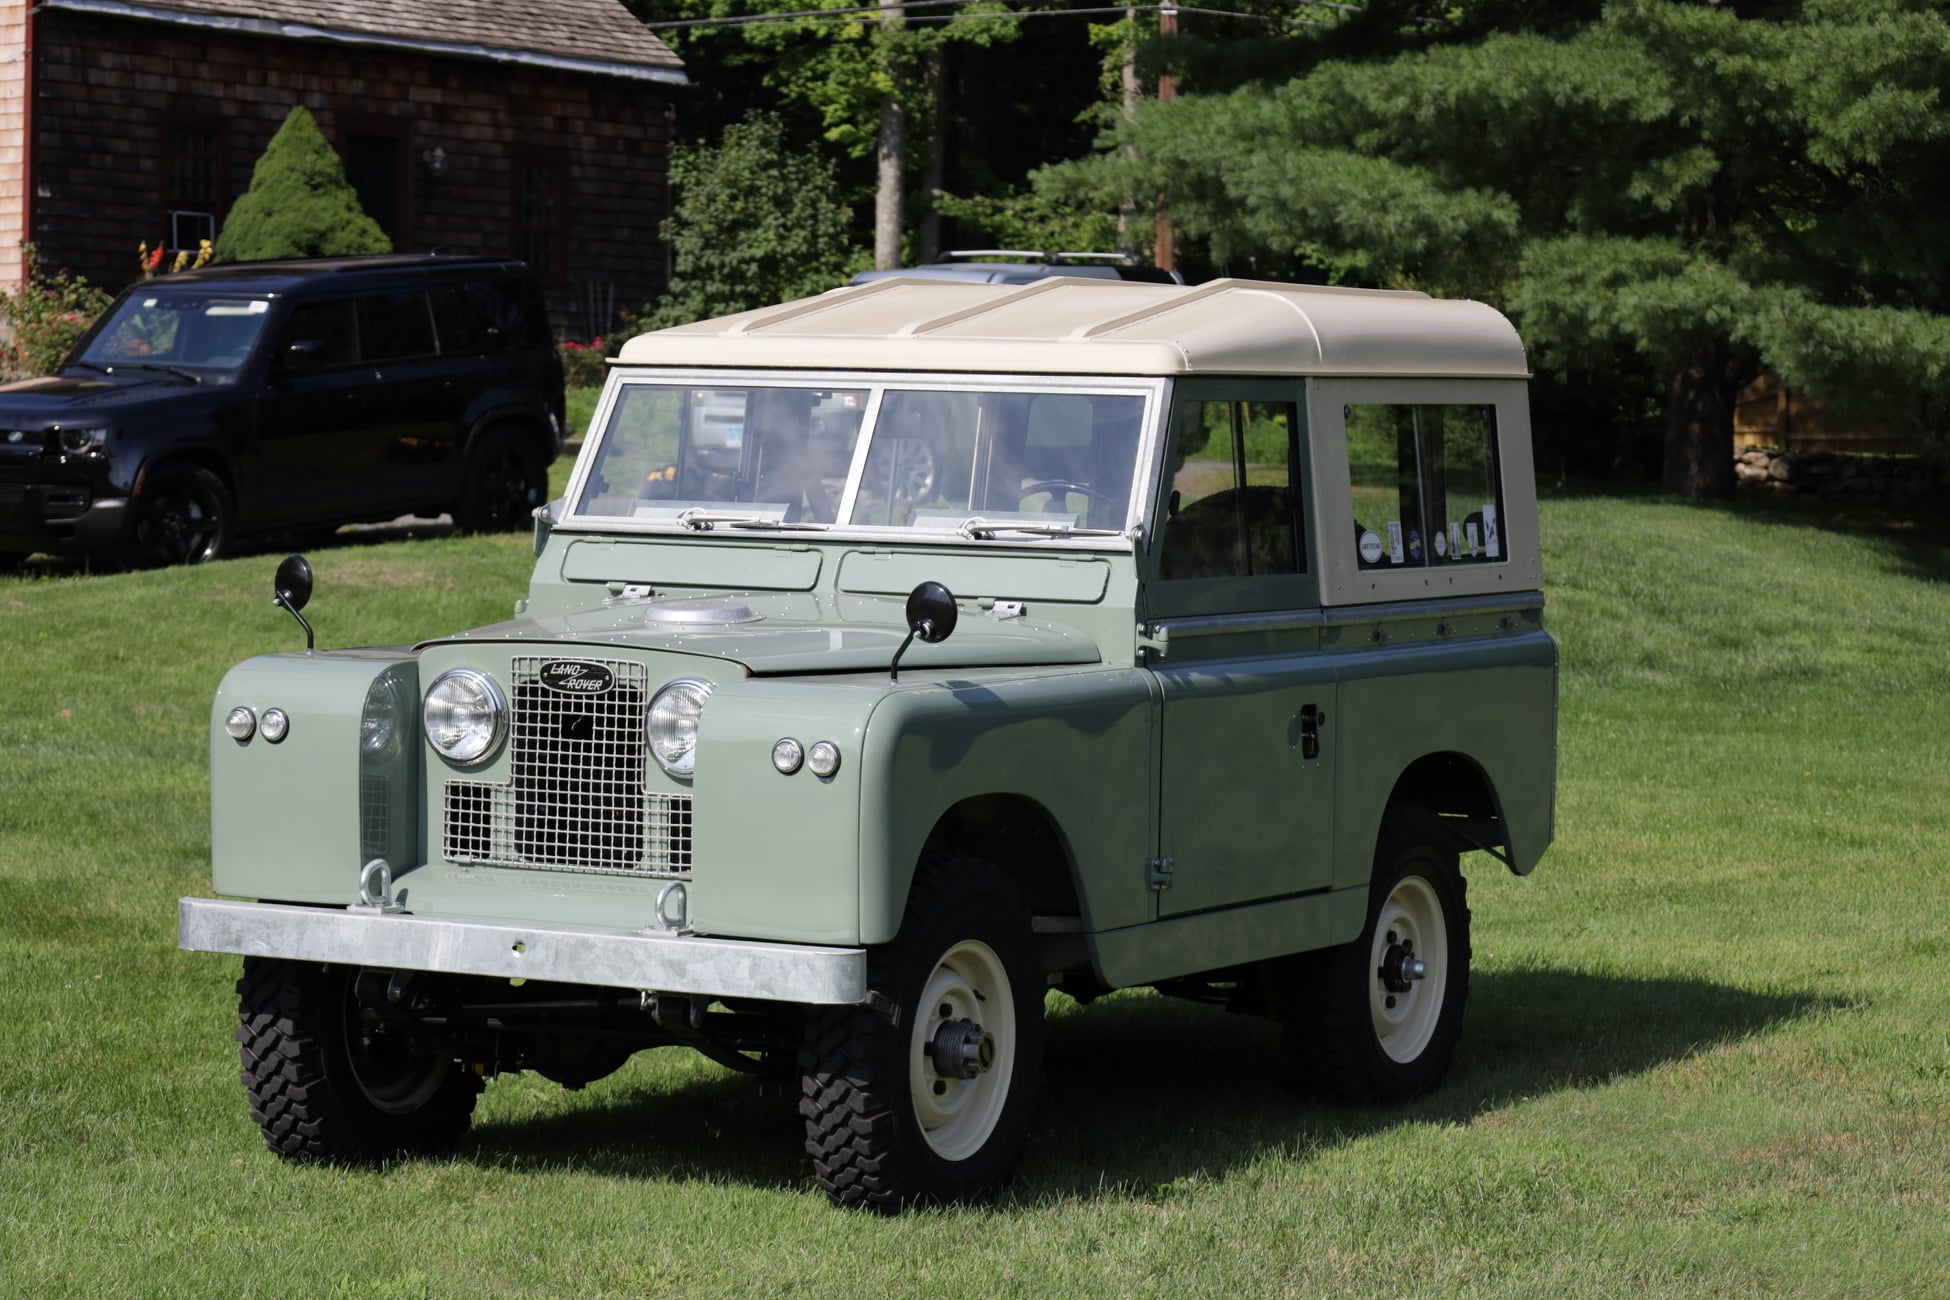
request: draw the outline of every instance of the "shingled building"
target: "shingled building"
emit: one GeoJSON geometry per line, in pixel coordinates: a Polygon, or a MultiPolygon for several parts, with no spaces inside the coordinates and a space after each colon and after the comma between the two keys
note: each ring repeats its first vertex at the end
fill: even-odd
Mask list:
{"type": "Polygon", "coordinates": [[[601,331],[611,308],[634,307],[660,293],[666,275],[660,224],[668,212],[667,162],[673,124],[672,91],[685,82],[681,61],[616,0],[31,0],[0,6],[0,290],[20,281],[16,243],[36,244],[42,261],[116,290],[138,274],[137,245],[189,248],[213,234],[248,183],[256,160],[294,103],[305,105],[339,150],[364,205],[402,250],[521,256],[542,272],[559,326],[572,334],[601,331]]]}

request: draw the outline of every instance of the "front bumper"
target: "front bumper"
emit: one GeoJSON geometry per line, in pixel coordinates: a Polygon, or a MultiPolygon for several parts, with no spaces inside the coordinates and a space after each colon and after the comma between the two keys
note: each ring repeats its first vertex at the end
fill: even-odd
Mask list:
{"type": "Polygon", "coordinates": [[[665,931],[637,931],[183,897],[179,906],[179,946],[186,950],[260,956],[369,967],[534,980],[808,1004],[852,1004],[866,1001],[865,950],[695,936],[665,931]]]}

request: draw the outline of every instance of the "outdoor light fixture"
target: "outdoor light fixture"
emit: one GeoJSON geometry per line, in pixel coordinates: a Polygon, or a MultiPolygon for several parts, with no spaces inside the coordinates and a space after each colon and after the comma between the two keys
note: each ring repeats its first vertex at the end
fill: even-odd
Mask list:
{"type": "Polygon", "coordinates": [[[448,159],[443,147],[436,145],[422,153],[422,160],[429,174],[436,178],[444,175],[448,164],[448,159]]]}

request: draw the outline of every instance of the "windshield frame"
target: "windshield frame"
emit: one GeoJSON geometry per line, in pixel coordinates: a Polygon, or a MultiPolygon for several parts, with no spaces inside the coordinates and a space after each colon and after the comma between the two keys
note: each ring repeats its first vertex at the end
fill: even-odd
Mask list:
{"type": "MultiPolygon", "coordinates": [[[[800,543],[823,538],[930,546],[1132,552],[1140,546],[1155,484],[1162,412],[1169,406],[1169,379],[1160,376],[1019,374],[916,371],[760,370],[668,368],[617,368],[601,394],[564,495],[554,508],[553,528],[575,532],[699,538],[701,533],[721,541],[731,537],[800,543]],[[1142,403],[1125,521],[1116,533],[1079,533],[1071,537],[981,529],[973,535],[952,528],[881,525],[849,522],[850,509],[859,491],[886,395],[890,390],[1135,397],[1142,403]],[[628,389],[637,388],[759,388],[865,390],[861,435],[853,450],[838,521],[814,527],[754,523],[703,530],[678,518],[635,518],[578,511],[590,478],[601,461],[615,411],[628,389]]],[[[725,503],[726,511],[737,511],[737,503],[725,503]]]]}

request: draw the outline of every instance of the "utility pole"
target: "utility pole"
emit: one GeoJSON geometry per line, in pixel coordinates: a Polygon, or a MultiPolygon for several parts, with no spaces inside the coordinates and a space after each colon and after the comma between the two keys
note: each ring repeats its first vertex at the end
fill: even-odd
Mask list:
{"type": "MultiPolygon", "coordinates": [[[[1172,222],[1166,207],[1164,195],[1160,194],[1157,203],[1156,238],[1154,262],[1158,270],[1175,271],[1175,253],[1172,222]]],[[[1168,37],[1177,35],[1177,9],[1167,0],[1160,10],[1160,37],[1168,37]]],[[[1160,73],[1158,98],[1162,102],[1169,102],[1175,99],[1175,83],[1167,61],[1167,70],[1160,73]]]]}

